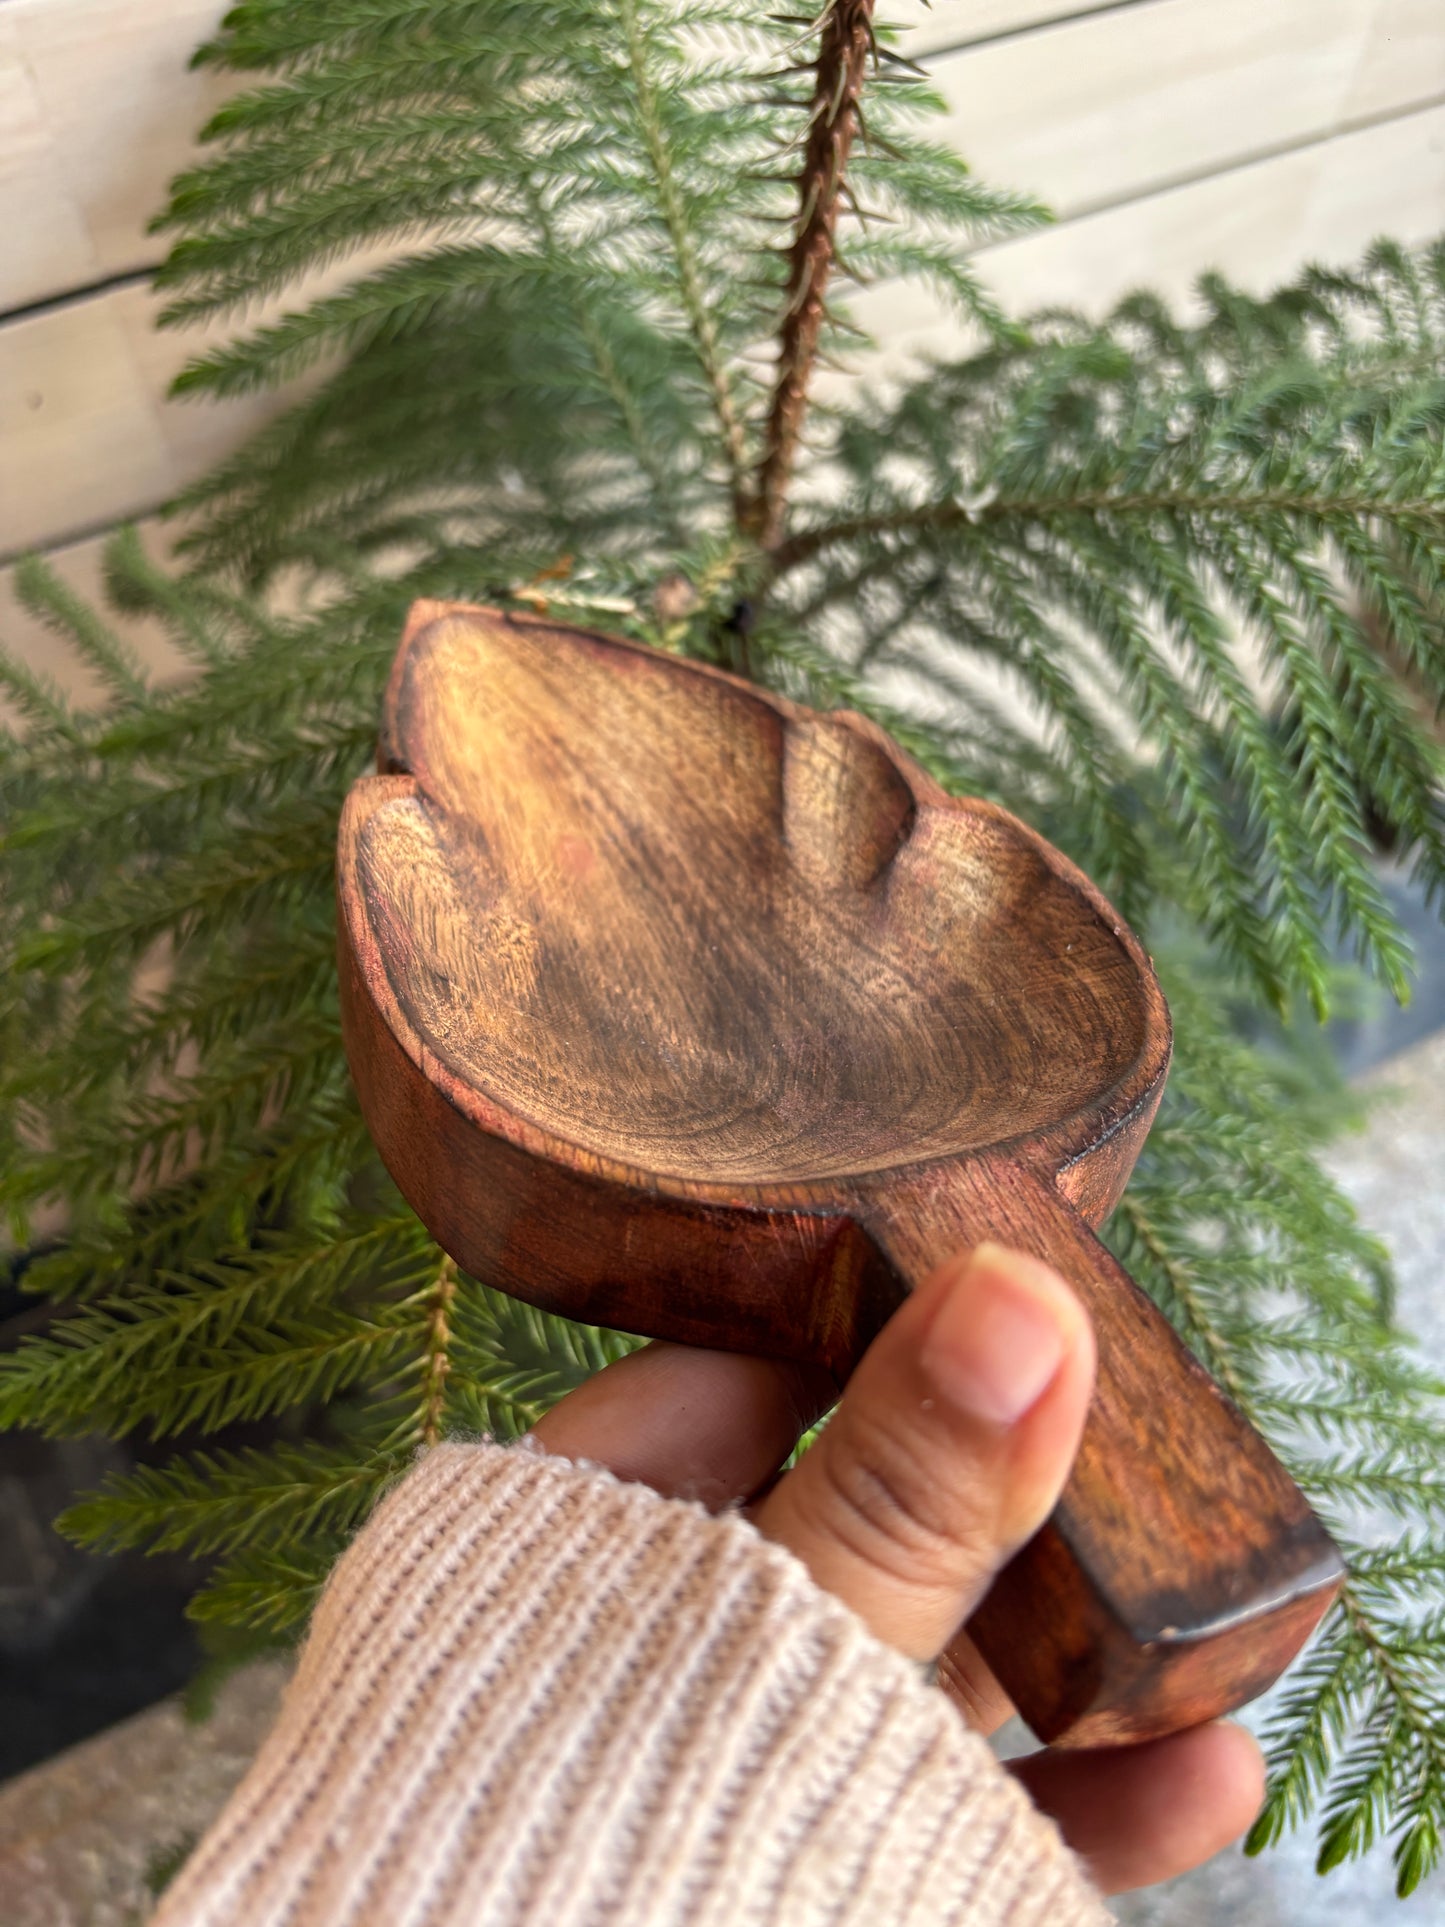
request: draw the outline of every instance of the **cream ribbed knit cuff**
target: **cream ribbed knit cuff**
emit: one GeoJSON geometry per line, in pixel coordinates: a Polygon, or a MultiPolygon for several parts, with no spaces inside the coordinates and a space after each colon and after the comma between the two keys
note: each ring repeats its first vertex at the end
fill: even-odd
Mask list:
{"type": "Polygon", "coordinates": [[[164,1900],[153,1927],[752,1927],[996,1927],[1098,1927],[1109,1918],[1057,1834],[935,1689],[739,1516],[718,1516],[531,1449],[454,1444],[435,1449],[380,1507],[330,1579],[277,1725],[237,1793],[164,1900]]]}

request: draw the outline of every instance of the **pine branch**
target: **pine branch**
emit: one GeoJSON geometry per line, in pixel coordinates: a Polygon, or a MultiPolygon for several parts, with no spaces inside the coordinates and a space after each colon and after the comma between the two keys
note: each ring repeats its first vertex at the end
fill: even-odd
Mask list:
{"type": "Polygon", "coordinates": [[[400,1468],[396,1461],[357,1462],[351,1450],[334,1446],[281,1446],[262,1451],[192,1455],[161,1468],[143,1467],[126,1476],[111,1476],[94,1494],[67,1508],[57,1525],[73,1541],[96,1551],[183,1551],[202,1556],[259,1543],[278,1550],[303,1546],[321,1533],[349,1533],[365,1519],[385,1484],[400,1468]]]}
{"type": "MultiPolygon", "coordinates": [[[[1377,1744],[1366,1753],[1364,1770],[1347,1760],[1326,1813],[1316,1868],[1322,1873],[1367,1850],[1390,1823],[1400,1776],[1399,1742],[1406,1737],[1415,1759],[1416,1784],[1407,1794],[1407,1820],[1396,1846],[1397,1892],[1403,1900],[1441,1861],[1445,1806],[1445,1736],[1441,1726],[1442,1700],[1438,1688],[1431,1690],[1400,1652],[1399,1640],[1382,1631],[1348,1582],[1341,1593],[1341,1605],[1354,1638],[1364,1649],[1388,1688],[1387,1711],[1377,1744]]],[[[1445,1644],[1439,1637],[1432,1642],[1437,1656],[1445,1644]]]]}
{"type": "Polygon", "coordinates": [[[333,864],[334,813],[323,805],[310,812],[310,822],[292,806],[274,821],[235,839],[229,851],[210,851],[186,863],[176,859],[160,876],[123,877],[78,909],[59,928],[35,933],[24,941],[17,952],[18,968],[58,973],[101,951],[123,949],[133,956],[169,929],[190,930],[201,915],[218,920],[251,912],[260,901],[330,874],[333,864]]]}
{"type": "Polygon", "coordinates": [[[617,0],[642,135],[651,161],[655,189],[671,247],[679,291],[719,429],[736,519],[743,519],[747,454],[744,432],[699,271],[696,247],[679,187],[652,71],[641,11],[643,0],[617,0]]]}
{"type": "Polygon", "coordinates": [[[323,1092],[311,1092],[306,1111],[230,1143],[205,1166],[97,1218],[86,1194],[73,1200],[77,1219],[67,1243],[33,1261],[26,1271],[27,1289],[61,1303],[93,1299],[134,1279],[214,1262],[225,1266],[248,1235],[259,1243],[274,1235],[278,1218],[294,1235],[339,1236],[350,1186],[368,1172],[370,1142],[353,1100],[334,1102],[323,1092]]]}
{"type": "MultiPolygon", "coordinates": [[[[73,742],[77,739],[77,722],[70,705],[54,679],[32,669],[0,648],[0,692],[11,698],[30,727],[46,734],[62,736],[73,742]]],[[[23,753],[19,744],[12,740],[6,744],[6,758],[14,767],[23,753]]]]}
{"type": "Polygon", "coordinates": [[[191,1277],[165,1277],[132,1283],[125,1295],[105,1299],[51,1325],[44,1338],[31,1337],[0,1361],[0,1424],[30,1423],[53,1433],[89,1429],[100,1422],[117,1435],[150,1418],[173,1430],[164,1403],[170,1396],[169,1375],[190,1357],[221,1352],[242,1325],[258,1330],[314,1298],[335,1298],[350,1279],[391,1276],[415,1263],[420,1230],[409,1215],[377,1221],[309,1245],[284,1239],[204,1265],[191,1277]]]}
{"type": "Polygon", "coordinates": [[[274,1548],[252,1545],[224,1560],[188,1604],[188,1616],[202,1624],[246,1628],[278,1636],[298,1636],[304,1628],[330,1570],[346,1545],[345,1534],[339,1531],[319,1533],[299,1545],[274,1548]]]}
{"type": "Polygon", "coordinates": [[[27,557],[17,565],[14,579],[17,596],[26,609],[65,639],[99,679],[111,700],[122,704],[143,699],[148,684],[132,648],[99,619],[93,609],[77,596],[48,565],[37,557],[27,557]]]}
{"type": "Polygon", "coordinates": [[[1009,498],[984,495],[974,502],[944,502],[857,517],[802,530],[777,545],[769,558],[776,577],[807,563],[826,550],[895,537],[972,528],[991,523],[1013,521],[1046,523],[1057,517],[1081,514],[1122,518],[1205,517],[1234,521],[1272,510],[1330,524],[1337,520],[1378,517],[1409,532],[1445,540],[1445,509],[1439,499],[1425,496],[1405,499],[1349,493],[1329,495],[1307,490],[1244,488],[1214,492],[1197,490],[1095,491],[1009,498]]]}
{"type": "Polygon", "coordinates": [[[427,1313],[422,1393],[417,1429],[421,1443],[428,1448],[437,1444],[441,1436],[447,1401],[447,1381],[452,1369],[450,1354],[451,1335],[449,1322],[457,1291],[457,1273],[455,1263],[449,1257],[443,1261],[430,1291],[427,1313]]]}
{"type": "Polygon", "coordinates": [[[746,525],[766,552],[775,549],[782,539],[788,485],[795,460],[825,313],[825,297],[836,253],[837,231],[851,149],[861,123],[861,94],[873,43],[873,0],[831,0],[821,20],[809,130],[799,177],[797,229],[790,249],[773,389],[753,496],[746,506],[746,525]]]}
{"type": "MultiPolygon", "coordinates": [[[[661,450],[655,444],[639,403],[588,300],[584,299],[578,305],[577,322],[605,390],[613,401],[640,469],[646,477],[658,517],[675,539],[681,534],[675,519],[675,482],[670,484],[661,450]]],[[[549,256],[555,257],[560,252],[556,225],[536,181],[524,184],[528,207],[549,256]]]]}
{"type": "Polygon", "coordinates": [[[160,616],[180,650],[203,667],[220,661],[230,650],[226,631],[239,615],[244,624],[245,614],[235,608],[234,599],[191,586],[189,592],[180,590],[165,569],[150,562],[134,526],[119,530],[107,547],[105,555],[106,590],[112,603],[125,614],[148,613],[160,616]]]}

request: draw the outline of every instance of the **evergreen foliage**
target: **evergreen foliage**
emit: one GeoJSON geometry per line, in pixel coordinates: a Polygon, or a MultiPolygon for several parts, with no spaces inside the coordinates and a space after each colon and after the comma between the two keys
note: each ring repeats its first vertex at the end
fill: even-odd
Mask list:
{"type": "Polygon", "coordinates": [[[968,250],[1042,217],[1027,201],[983,187],[929,131],[928,83],[887,44],[850,68],[867,0],[763,19],[741,0],[327,0],[244,0],[199,58],[252,77],[208,127],[213,156],[178,180],[165,215],[170,323],[231,318],[234,331],[182,374],[183,393],[224,396],[319,371],[313,387],[188,494],[187,568],[160,571],[125,531],[108,550],[113,609],[163,621],[194,673],[154,689],[115,628],[32,561],[22,593],[100,680],[105,700],[81,710],[10,660],[0,681],[24,723],[3,745],[0,1196],[19,1240],[58,1201],[67,1231],[25,1274],[56,1309],[50,1326],[0,1363],[0,1419],[14,1425],[179,1439],[168,1462],[110,1482],[67,1515],[83,1543],[214,1554],[197,1615],[274,1634],[298,1627],[335,1552],[418,1445],[450,1432],[511,1434],[631,1340],[565,1325],[461,1277],[396,1197],[361,1128],[340,1048],[333,966],[332,853],[339,800],[370,754],[382,684],[408,602],[419,593],[546,606],[878,715],[950,785],[999,799],[1054,838],[1108,891],[1155,951],[1178,1029],[1170,1095],[1110,1237],[1209,1367],[1282,1453],[1353,1557],[1348,1588],[1274,1714],[1271,1793],[1256,1846],[1322,1809],[1322,1869],[1390,1836],[1402,1894],[1438,1865],[1445,1814],[1445,1434],[1439,1386],[1390,1327],[1388,1262],[1313,1159],[1332,1114],[1291,1043],[1332,998],[1338,935],[1398,994],[1410,960],[1370,859],[1374,827],[1434,893],[1445,881],[1440,752],[1429,721],[1445,700],[1445,251],[1380,246],[1353,272],[1313,271],[1266,301],[1206,279],[1202,319],[1185,324],[1141,294],[1099,324],[1062,313],[1008,322],[976,281],[968,250]],[[945,294],[974,329],[975,350],[879,392],[814,380],[826,358],[869,369],[849,290],[904,275],[945,294]],[[815,392],[804,443],[781,395],[789,380],[815,392]]]}

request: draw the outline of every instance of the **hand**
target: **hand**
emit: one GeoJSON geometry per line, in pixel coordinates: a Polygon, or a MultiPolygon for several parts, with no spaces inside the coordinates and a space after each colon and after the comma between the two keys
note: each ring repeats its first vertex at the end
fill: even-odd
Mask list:
{"type": "MultiPolygon", "coordinates": [[[[768,1360],[656,1343],[612,1366],[562,1401],[535,1429],[547,1451],[604,1465],[620,1477],[716,1507],[751,1498],[756,1529],[799,1556],[817,1582],[851,1607],[879,1637],[915,1660],[936,1658],[1008,1560],[1050,1513],[1075,1455],[1092,1384],[1095,1348],[1085,1311],[1057,1274],[1033,1259],[988,1246],[942,1266],[896,1313],[855,1371],[833,1419],[795,1469],[775,1478],[798,1436],[832,1404],[837,1390],[826,1373],[768,1360]]],[[[1245,1830],[1262,1801],[1263,1769],[1258,1747],[1242,1728],[1217,1722],[1147,1744],[1107,1750],[1040,1752],[1011,1764],[1039,1807],[1052,1815],[1103,1891],[1116,1892],[1167,1879],[1203,1861],[1245,1830]]],[[[992,1732],[1013,1710],[982,1660],[965,1645],[939,1677],[972,1725],[992,1732]]]]}

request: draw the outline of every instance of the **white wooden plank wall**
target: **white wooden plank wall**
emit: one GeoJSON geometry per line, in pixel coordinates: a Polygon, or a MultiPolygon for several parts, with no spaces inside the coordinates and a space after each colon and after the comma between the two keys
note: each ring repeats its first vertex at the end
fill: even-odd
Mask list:
{"type": "MultiPolygon", "coordinates": [[[[1381,231],[1417,241],[1445,228],[1445,0],[947,0],[895,0],[908,51],[927,62],[949,107],[948,135],[988,179],[1038,192],[1061,217],[1051,230],[981,251],[987,277],[1014,308],[1061,301],[1097,310],[1141,282],[1184,300],[1199,270],[1213,265],[1262,290],[1310,259],[1348,260],[1381,231]]],[[[268,404],[182,405],[164,400],[168,380],[197,345],[195,337],[154,335],[145,272],[164,247],[144,226],[226,83],[186,69],[190,51],[218,20],[222,0],[5,0],[0,6],[0,557],[34,546],[53,548],[68,574],[94,571],[92,532],[118,517],[142,515],[240,439],[268,404]]],[[[897,289],[874,290],[863,305],[894,361],[957,342],[953,324],[923,298],[897,289]]],[[[40,660],[47,645],[16,617],[0,581],[0,625],[40,660]]]]}
{"type": "Polygon", "coordinates": [[[0,233],[7,237],[0,269],[0,306],[7,310],[135,270],[160,255],[162,242],[144,235],[145,222],[160,204],[169,179],[187,158],[192,134],[224,96],[229,84],[209,70],[188,71],[189,53],[213,30],[220,11],[216,0],[10,0],[0,8],[0,233]]]}

